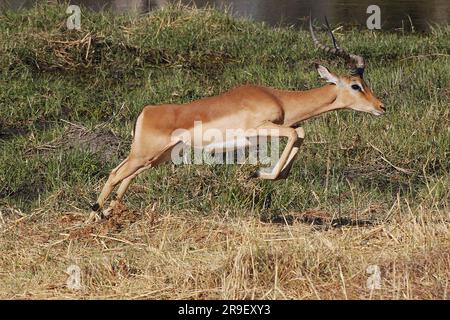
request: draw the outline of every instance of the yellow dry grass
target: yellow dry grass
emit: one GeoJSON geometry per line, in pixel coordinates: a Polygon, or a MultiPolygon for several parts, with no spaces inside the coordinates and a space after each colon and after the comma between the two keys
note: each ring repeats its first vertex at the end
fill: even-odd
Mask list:
{"type": "MultiPolygon", "coordinates": [[[[132,212],[123,207],[118,208],[109,220],[88,226],[82,225],[86,215],[84,211],[55,212],[48,208],[42,208],[22,217],[18,211],[2,211],[0,237],[0,298],[15,299],[95,299],[99,298],[124,299],[447,299],[450,275],[450,235],[448,211],[412,209],[405,203],[398,202],[391,209],[388,221],[366,226],[348,225],[335,226],[325,212],[319,212],[320,219],[302,219],[303,215],[294,212],[287,218],[294,223],[264,223],[255,215],[234,217],[218,212],[203,216],[189,212],[171,213],[148,208],[142,212],[132,212]],[[82,288],[78,290],[67,289],[67,268],[74,264],[80,267],[82,288]],[[369,289],[366,282],[371,275],[366,271],[371,264],[377,266],[381,273],[380,289],[369,289]],[[304,221],[317,221],[310,225],[304,221]]],[[[315,212],[311,211],[306,214],[313,217],[315,212]]]]}

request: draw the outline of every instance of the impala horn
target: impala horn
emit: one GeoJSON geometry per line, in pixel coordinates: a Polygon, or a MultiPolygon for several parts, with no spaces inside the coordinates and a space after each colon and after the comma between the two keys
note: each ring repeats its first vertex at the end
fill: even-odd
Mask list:
{"type": "Polygon", "coordinates": [[[353,54],[347,52],[343,49],[339,47],[331,29],[328,22],[327,18],[325,17],[326,26],[329,33],[332,39],[334,48],[320,43],[315,34],[313,29],[311,17],[310,16],[309,24],[310,32],[315,46],[320,49],[326,52],[340,57],[346,60],[351,66],[351,75],[358,75],[362,77],[364,72],[365,64],[363,57],[353,54]]]}

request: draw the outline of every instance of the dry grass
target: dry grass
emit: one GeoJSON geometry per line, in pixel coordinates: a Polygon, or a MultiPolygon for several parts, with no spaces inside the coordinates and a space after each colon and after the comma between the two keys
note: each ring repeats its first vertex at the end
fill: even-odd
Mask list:
{"type": "MultiPolygon", "coordinates": [[[[443,211],[424,211],[419,208],[411,209],[407,203],[395,203],[389,212],[389,221],[367,226],[333,225],[331,217],[324,212],[317,212],[319,220],[309,219],[310,224],[305,223],[304,215],[292,213],[297,219],[285,219],[285,223],[265,223],[252,215],[243,218],[231,217],[224,213],[217,213],[204,217],[187,212],[163,214],[151,207],[141,212],[129,211],[123,207],[117,208],[110,220],[86,226],[81,222],[87,217],[83,210],[62,213],[51,211],[52,201],[29,215],[20,216],[20,212],[3,211],[1,220],[0,251],[0,298],[25,299],[59,298],[210,299],[447,299],[450,279],[450,257],[449,216],[443,211]],[[82,290],[71,290],[66,287],[67,269],[73,263],[82,269],[82,290]],[[379,266],[381,273],[381,289],[367,289],[367,268],[371,265],[379,266]]],[[[310,217],[316,214],[311,210],[305,214],[310,217]]]]}

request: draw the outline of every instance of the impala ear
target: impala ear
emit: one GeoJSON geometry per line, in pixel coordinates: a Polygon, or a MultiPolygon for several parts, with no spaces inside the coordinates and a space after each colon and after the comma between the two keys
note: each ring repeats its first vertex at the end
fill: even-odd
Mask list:
{"type": "Polygon", "coordinates": [[[333,73],[329,71],[329,69],[319,64],[315,63],[315,66],[321,78],[328,82],[336,84],[339,82],[339,78],[333,73]]]}

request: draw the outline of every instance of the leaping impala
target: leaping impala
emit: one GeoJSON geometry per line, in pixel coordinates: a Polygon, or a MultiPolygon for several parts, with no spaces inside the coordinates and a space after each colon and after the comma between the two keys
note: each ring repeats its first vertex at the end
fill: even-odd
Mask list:
{"type": "MultiPolygon", "coordinates": [[[[332,32],[329,28],[334,47],[321,44],[316,37],[310,20],[310,31],[315,46],[327,52],[344,59],[352,65],[351,76],[338,76],[322,65],[315,65],[320,77],[330,84],[305,91],[291,91],[253,85],[240,86],[220,95],[201,99],[185,104],[147,105],[137,118],[131,150],[127,158],[113,169],[96,202],[92,207],[93,211],[90,220],[96,217],[95,212],[103,208],[105,201],[116,185],[120,183],[115,200],[121,201],[133,178],[147,169],[158,165],[170,159],[171,151],[179,142],[204,148],[211,142],[203,140],[198,143],[183,140],[183,138],[173,139],[173,132],[179,129],[193,131],[195,121],[201,121],[203,130],[214,129],[224,133],[229,129],[236,129],[245,132],[256,132],[256,135],[268,135],[288,138],[286,146],[271,172],[258,172],[257,177],[264,179],[279,179],[287,176],[304,137],[304,130],[297,124],[307,119],[332,110],[347,109],[371,113],[378,116],[385,113],[385,108],[379,99],[375,97],[363,78],[364,66],[364,59],[360,56],[348,53],[343,49],[338,47],[332,32]]],[[[115,204],[114,200],[103,214],[107,216],[115,204]]],[[[230,145],[230,141],[223,141],[223,145],[230,145]]]]}

